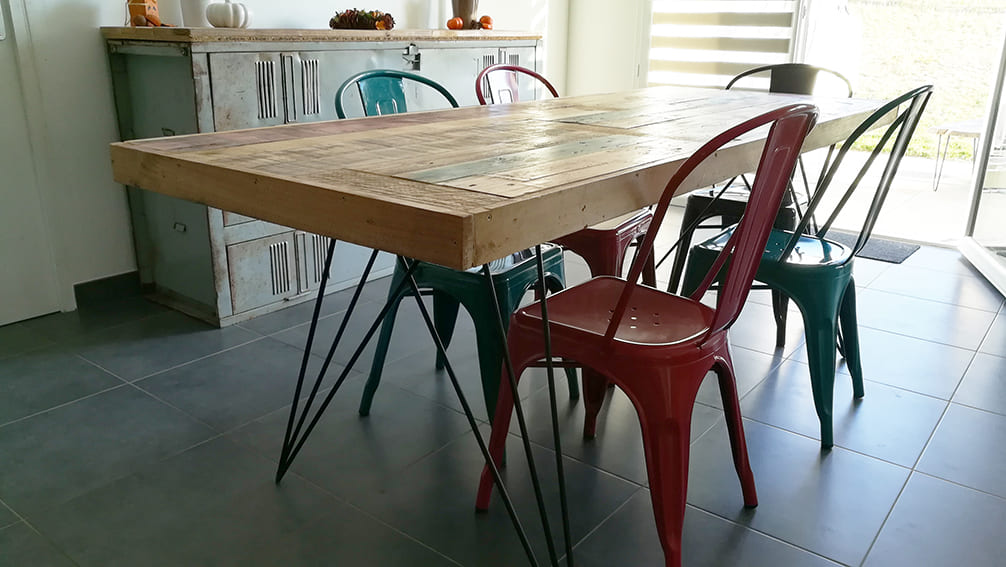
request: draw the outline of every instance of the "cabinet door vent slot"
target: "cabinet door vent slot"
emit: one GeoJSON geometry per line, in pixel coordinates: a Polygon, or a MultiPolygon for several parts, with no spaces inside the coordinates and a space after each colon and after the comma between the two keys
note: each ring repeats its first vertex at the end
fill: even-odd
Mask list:
{"type": "Polygon", "coordinates": [[[307,59],[302,61],[302,71],[303,115],[314,115],[320,113],[320,82],[319,59],[307,59]]]}
{"type": "Polygon", "coordinates": [[[269,248],[273,295],[281,295],[289,292],[291,288],[291,284],[288,243],[284,241],[271,244],[269,248]]]}
{"type": "Polygon", "coordinates": [[[274,118],[277,116],[277,107],[275,65],[274,61],[256,61],[256,80],[258,111],[258,117],[260,120],[274,118]]]}
{"type": "MultiPolygon", "coordinates": [[[[489,67],[496,64],[497,57],[493,54],[483,54],[479,67],[476,71],[476,74],[489,67]]],[[[484,93],[490,93],[490,87],[488,77],[482,77],[482,89],[484,93]]]]}
{"type": "Polygon", "coordinates": [[[318,235],[313,235],[312,242],[313,246],[311,252],[313,254],[314,266],[313,272],[310,276],[313,284],[320,284],[322,280],[330,238],[318,235]]]}
{"type": "Polygon", "coordinates": [[[507,54],[507,62],[509,65],[520,66],[520,58],[519,54],[515,53],[507,54]]]}

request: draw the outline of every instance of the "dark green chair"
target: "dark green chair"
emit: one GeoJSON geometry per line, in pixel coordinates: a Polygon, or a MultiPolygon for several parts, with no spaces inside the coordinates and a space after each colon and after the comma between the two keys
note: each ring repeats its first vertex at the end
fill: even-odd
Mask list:
{"type": "MultiPolygon", "coordinates": [[[[473,319],[485,402],[490,419],[494,413],[504,355],[504,346],[499,335],[496,311],[488,295],[484,276],[480,269],[460,271],[420,261],[413,274],[420,289],[434,297],[434,324],[446,348],[451,343],[459,308],[462,304],[473,319]]],[[[413,81],[437,91],[453,108],[459,106],[455,98],[441,85],[423,76],[397,70],[374,70],[362,72],[349,78],[338,90],[335,97],[336,113],[341,118],[346,118],[344,102],[347,91],[355,88],[359,94],[365,116],[371,116],[404,113],[408,111],[405,81],[413,81]]],[[[509,325],[509,315],[518,307],[522,297],[537,281],[537,264],[533,251],[524,251],[490,263],[490,269],[505,327],[509,325]]],[[[365,387],[359,410],[360,415],[368,415],[374,395],[379,385],[393,331],[398,306],[403,298],[412,294],[407,288],[396,295],[399,283],[406,273],[397,261],[387,301],[393,305],[382,324],[369,377],[365,387]]],[[[547,243],[541,247],[547,289],[557,291],[564,287],[564,270],[561,247],[547,243]]],[[[579,398],[579,391],[575,370],[567,369],[571,398],[579,398]]],[[[436,367],[441,370],[446,362],[438,352],[436,367]]]]}
{"type": "MultiPolygon", "coordinates": [[[[736,224],[744,211],[751,188],[746,176],[742,175],[729,180],[724,187],[714,187],[695,190],[688,195],[682,219],[677,252],[674,258],[669,279],[668,291],[675,292],[680,281],[694,232],[698,228],[715,228],[722,229],[736,224]],[[739,177],[743,183],[735,186],[734,181],[739,177]],[[709,223],[710,218],[720,218],[719,222],[709,223]]],[[[853,92],[851,82],[841,74],[835,71],[802,63],[783,63],[752,68],[733,77],[724,89],[748,89],[758,86],[757,80],[767,81],[767,91],[771,93],[810,95],[814,93],[820,77],[825,77],[824,85],[835,95],[852,96],[853,92]]],[[[801,215],[800,200],[791,184],[776,219],[775,228],[791,230],[795,228],[801,215]]],[[[785,328],[788,301],[781,294],[773,293],[773,309],[779,328],[785,328]]],[[[803,180],[803,186],[809,190],[809,184],[802,157],[797,168],[803,180]]],[[[775,345],[780,348],[784,346],[785,335],[779,334],[775,345]]],[[[831,146],[825,159],[825,165],[830,159],[835,146],[831,146]]]]}
{"type": "MultiPolygon", "coordinates": [[[[821,426],[822,447],[833,446],[832,413],[838,331],[840,326],[843,352],[853,380],[854,397],[861,398],[864,392],[856,316],[853,258],[863,248],[870,236],[905,151],[932,92],[932,86],[922,86],[895,98],[867,118],[846,140],[825,172],[801,221],[794,232],[773,228],[755,279],[784,294],[794,301],[800,309],[803,317],[814,401],[821,426]],[[883,124],[882,119],[893,111],[897,113],[851,184],[837,202],[826,221],[813,231],[808,230],[825,193],[853,145],[863,134],[883,124]],[[886,160],[870,206],[855,245],[850,247],[825,239],[828,231],[867,173],[886,160]]],[[[691,248],[682,291],[688,295],[696,288],[735,228],[731,227],[718,235],[691,248]]]]}

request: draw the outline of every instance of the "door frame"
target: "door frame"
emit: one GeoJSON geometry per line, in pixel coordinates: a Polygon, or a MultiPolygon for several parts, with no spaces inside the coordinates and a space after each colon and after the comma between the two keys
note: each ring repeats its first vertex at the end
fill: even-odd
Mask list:
{"type": "Polygon", "coordinates": [[[58,240],[51,216],[56,198],[47,169],[44,165],[48,160],[49,153],[46,132],[46,121],[42,103],[42,92],[33,45],[30,23],[27,11],[26,0],[7,0],[11,19],[7,24],[12,32],[4,40],[13,44],[16,66],[19,73],[22,105],[24,109],[29,137],[27,141],[32,159],[35,187],[40,203],[42,220],[41,237],[45,240],[42,244],[47,255],[50,268],[48,276],[55,287],[55,308],[61,311],[71,311],[77,308],[72,283],[67,281],[54,245],[58,240]]]}
{"type": "Polygon", "coordinates": [[[1006,81],[1006,40],[1004,40],[996,76],[989,98],[985,127],[979,145],[979,152],[977,156],[972,178],[972,200],[964,236],[958,244],[958,251],[992,284],[1006,296],[1006,268],[996,256],[977,241],[973,237],[983,190],[986,170],[990,156],[994,138],[996,124],[1000,111],[1001,98],[1006,81]]]}

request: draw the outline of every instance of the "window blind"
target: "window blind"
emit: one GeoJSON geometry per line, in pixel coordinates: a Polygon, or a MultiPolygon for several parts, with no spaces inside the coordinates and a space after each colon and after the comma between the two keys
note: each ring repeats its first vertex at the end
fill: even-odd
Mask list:
{"type": "Polygon", "coordinates": [[[652,85],[667,84],[712,87],[723,87],[736,74],[756,66],[787,62],[791,60],[794,25],[799,2],[795,0],[654,0],[652,4],[652,17],[648,72],[648,83],[652,85]]]}

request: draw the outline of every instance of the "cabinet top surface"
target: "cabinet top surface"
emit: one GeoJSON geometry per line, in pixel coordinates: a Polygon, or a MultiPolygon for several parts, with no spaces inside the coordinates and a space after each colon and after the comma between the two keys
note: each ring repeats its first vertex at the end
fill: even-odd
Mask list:
{"type": "Polygon", "coordinates": [[[101,33],[105,40],[120,40],[183,43],[240,42],[289,42],[296,41],[327,42],[426,41],[541,40],[541,34],[517,31],[475,30],[409,29],[385,31],[369,30],[293,29],[187,28],[183,27],[101,27],[101,33]]]}
{"type": "MultiPolygon", "coordinates": [[[[842,140],[882,103],[872,101],[659,86],[628,92],[337,121],[311,123],[113,143],[112,158],[116,181],[348,241],[464,270],[656,202],[672,172],[705,141],[734,124],[786,104],[811,101],[821,109],[818,124],[805,143],[807,151],[842,140]]],[[[762,128],[743,136],[710,158],[677,189],[681,193],[755,169],[767,129],[762,128]]]]}

